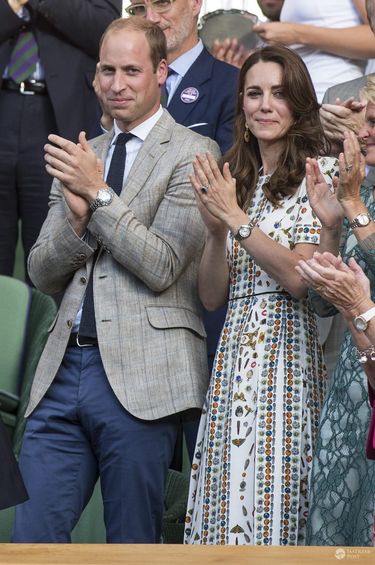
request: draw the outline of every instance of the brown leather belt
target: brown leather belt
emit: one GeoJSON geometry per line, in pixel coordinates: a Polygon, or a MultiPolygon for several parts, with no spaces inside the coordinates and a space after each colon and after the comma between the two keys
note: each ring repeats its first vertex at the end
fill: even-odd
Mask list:
{"type": "Polygon", "coordinates": [[[19,84],[11,79],[3,77],[1,87],[3,90],[14,91],[18,92],[24,95],[34,95],[36,94],[43,95],[47,94],[47,88],[45,82],[41,81],[31,80],[24,81],[19,84]]]}

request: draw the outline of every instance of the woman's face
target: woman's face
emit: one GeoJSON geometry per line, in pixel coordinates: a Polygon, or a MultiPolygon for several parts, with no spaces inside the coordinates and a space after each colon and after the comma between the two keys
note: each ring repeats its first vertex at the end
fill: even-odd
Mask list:
{"type": "Polygon", "coordinates": [[[375,166],[375,103],[369,101],[366,108],[365,123],[363,127],[359,131],[358,135],[364,146],[366,159],[366,163],[371,166],[375,166]]]}
{"type": "Polygon", "coordinates": [[[282,84],[283,70],[279,64],[272,62],[266,62],[260,61],[249,69],[245,77],[243,104],[246,122],[251,132],[257,139],[260,144],[272,144],[284,138],[289,130],[293,123],[293,117],[287,101],[285,98],[282,84]]]}

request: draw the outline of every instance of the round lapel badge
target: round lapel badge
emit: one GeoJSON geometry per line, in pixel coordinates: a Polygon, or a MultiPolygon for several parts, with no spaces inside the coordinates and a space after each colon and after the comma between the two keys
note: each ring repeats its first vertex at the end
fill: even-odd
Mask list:
{"type": "Polygon", "coordinates": [[[195,102],[199,97],[199,91],[194,87],[189,87],[185,89],[181,93],[180,97],[182,102],[189,104],[195,102]]]}

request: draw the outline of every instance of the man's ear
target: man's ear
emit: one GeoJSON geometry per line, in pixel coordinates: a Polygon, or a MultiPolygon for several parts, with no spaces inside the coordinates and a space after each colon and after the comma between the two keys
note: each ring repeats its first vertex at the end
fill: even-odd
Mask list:
{"type": "Polygon", "coordinates": [[[202,7],[203,0],[191,0],[193,10],[193,14],[194,16],[198,16],[202,7]]]}
{"type": "Polygon", "coordinates": [[[166,60],[162,59],[159,64],[158,67],[157,71],[158,79],[159,86],[162,86],[165,82],[168,76],[168,65],[166,60]]]}

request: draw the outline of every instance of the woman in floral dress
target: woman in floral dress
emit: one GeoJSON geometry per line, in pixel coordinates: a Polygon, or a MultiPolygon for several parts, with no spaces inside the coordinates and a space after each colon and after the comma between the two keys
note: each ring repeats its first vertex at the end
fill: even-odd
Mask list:
{"type": "MultiPolygon", "coordinates": [[[[212,376],[202,416],[192,470],[185,536],[186,543],[213,544],[236,544],[293,545],[304,542],[311,462],[325,385],[325,375],[314,315],[307,300],[307,290],[294,268],[300,258],[310,259],[319,244],[320,225],[309,206],[304,177],[306,158],[319,155],[324,148],[325,140],[319,120],[318,105],[308,72],[299,57],[287,48],[275,46],[258,50],[249,57],[240,72],[235,144],[226,156],[222,173],[210,154],[197,156],[191,179],[207,232],[199,279],[200,296],[207,309],[215,309],[228,300],[228,311],[217,350],[212,376]]],[[[326,180],[330,182],[336,171],[334,159],[319,159],[320,166],[326,180]]]]}

